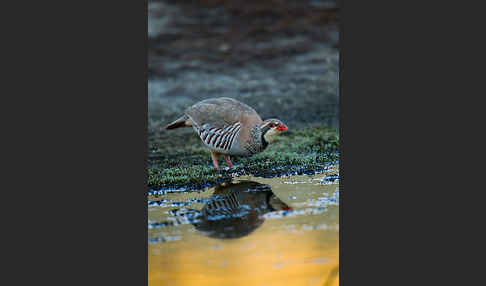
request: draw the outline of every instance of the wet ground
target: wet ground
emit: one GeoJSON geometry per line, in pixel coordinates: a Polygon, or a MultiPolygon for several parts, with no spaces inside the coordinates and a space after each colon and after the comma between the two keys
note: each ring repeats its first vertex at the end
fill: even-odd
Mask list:
{"type": "Polygon", "coordinates": [[[312,175],[281,177],[269,179],[245,176],[236,178],[231,182],[198,191],[166,193],[162,195],[149,196],[148,208],[149,248],[149,285],[338,285],[338,275],[339,187],[338,165],[333,165],[325,172],[312,175]]]}

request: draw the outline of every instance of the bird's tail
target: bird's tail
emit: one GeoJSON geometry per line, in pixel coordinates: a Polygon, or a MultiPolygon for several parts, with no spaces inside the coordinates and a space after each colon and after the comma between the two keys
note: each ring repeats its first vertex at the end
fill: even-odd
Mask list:
{"type": "Polygon", "coordinates": [[[173,122],[169,124],[164,128],[167,130],[174,129],[182,127],[187,127],[191,126],[190,122],[188,120],[189,118],[185,115],[181,117],[173,122]]]}

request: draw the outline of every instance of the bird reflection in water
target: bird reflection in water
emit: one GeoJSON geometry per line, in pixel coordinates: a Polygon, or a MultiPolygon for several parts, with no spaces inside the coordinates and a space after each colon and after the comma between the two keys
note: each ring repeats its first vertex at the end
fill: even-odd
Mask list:
{"type": "Polygon", "coordinates": [[[226,183],[216,186],[213,194],[200,212],[199,222],[193,224],[199,232],[210,237],[223,239],[238,238],[248,235],[263,224],[264,219],[263,215],[270,212],[281,210],[291,210],[291,208],[277,197],[272,191],[270,186],[251,181],[240,181],[237,183],[226,183]]]}

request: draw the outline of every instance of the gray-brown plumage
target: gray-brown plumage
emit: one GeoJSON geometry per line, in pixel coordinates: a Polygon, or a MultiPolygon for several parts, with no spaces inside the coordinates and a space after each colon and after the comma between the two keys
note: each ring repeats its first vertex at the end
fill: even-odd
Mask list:
{"type": "Polygon", "coordinates": [[[273,142],[276,136],[287,129],[287,126],[278,119],[268,119],[263,121],[255,110],[249,106],[232,98],[223,97],[208,99],[201,101],[186,109],[185,114],[177,120],[166,126],[167,130],[183,127],[192,127],[206,146],[210,149],[214,167],[218,170],[218,159],[219,155],[224,155],[229,167],[232,168],[232,164],[229,155],[240,156],[249,156],[261,152],[266,148],[268,144],[273,142]]]}

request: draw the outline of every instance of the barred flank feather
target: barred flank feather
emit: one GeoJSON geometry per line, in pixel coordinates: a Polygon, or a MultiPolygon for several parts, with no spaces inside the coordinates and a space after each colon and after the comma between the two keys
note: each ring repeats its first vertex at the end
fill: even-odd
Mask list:
{"type": "Polygon", "coordinates": [[[230,150],[234,142],[238,136],[239,132],[241,128],[241,123],[237,122],[224,128],[220,128],[210,127],[206,124],[198,130],[199,135],[201,139],[205,144],[214,149],[221,149],[226,151],[230,150]]]}

